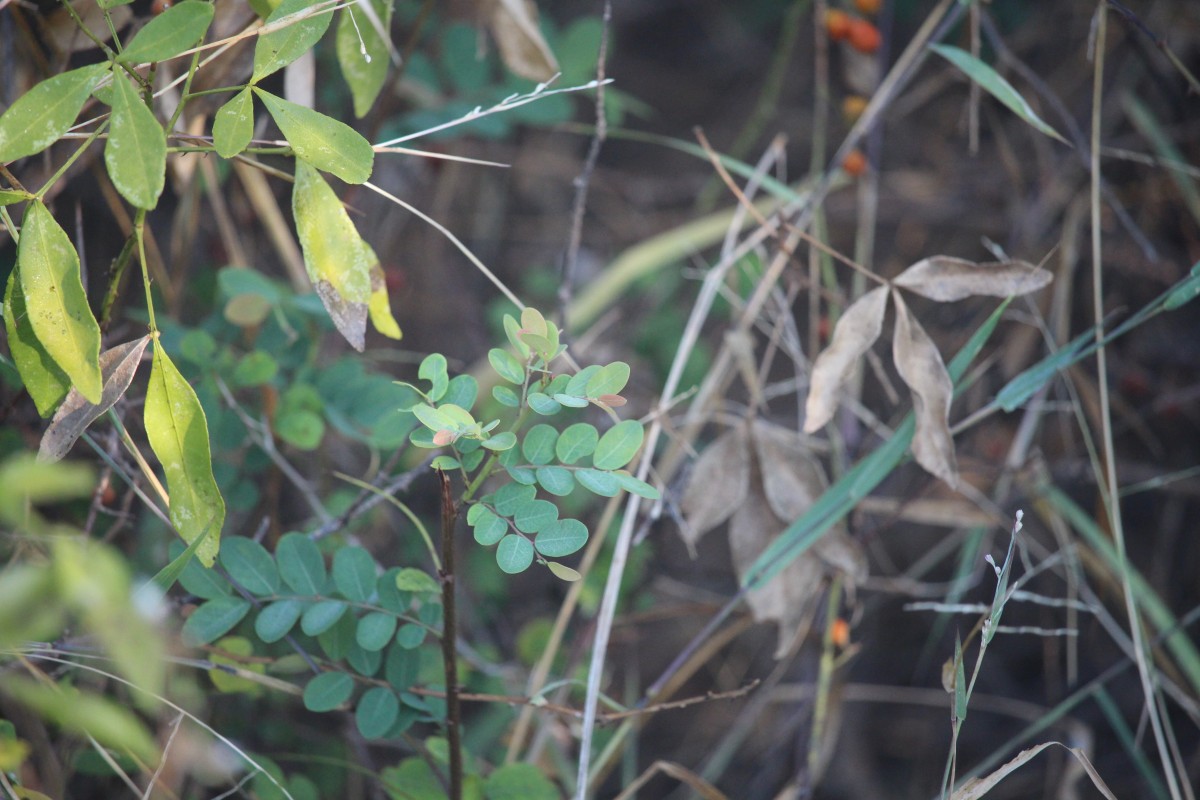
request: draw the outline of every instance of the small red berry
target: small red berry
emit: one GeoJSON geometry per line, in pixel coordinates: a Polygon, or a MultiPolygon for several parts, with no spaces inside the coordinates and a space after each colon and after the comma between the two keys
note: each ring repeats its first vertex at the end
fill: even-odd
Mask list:
{"type": "Polygon", "coordinates": [[[878,29],[871,23],[863,19],[855,18],[850,21],[847,36],[849,43],[855,50],[867,54],[873,54],[879,49],[881,42],[881,35],[878,29]]]}
{"type": "Polygon", "coordinates": [[[860,176],[867,172],[868,168],[868,164],[866,156],[859,149],[854,149],[844,159],[841,166],[843,171],[848,175],[854,177],[860,176]]]}
{"type": "Polygon", "coordinates": [[[840,41],[847,38],[850,32],[852,17],[844,11],[836,10],[827,10],[825,17],[825,24],[828,35],[835,41],[840,41]]]}

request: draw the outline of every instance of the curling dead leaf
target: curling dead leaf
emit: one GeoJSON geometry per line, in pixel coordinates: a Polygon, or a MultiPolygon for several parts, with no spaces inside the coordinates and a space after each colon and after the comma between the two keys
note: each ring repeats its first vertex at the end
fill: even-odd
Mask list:
{"type": "Polygon", "coordinates": [[[981,263],[945,256],[934,256],[915,263],[894,279],[893,284],[939,302],[952,302],[971,296],[1007,297],[1029,293],[1045,287],[1053,278],[1049,271],[1023,261],[981,263]]]}
{"type": "MultiPolygon", "coordinates": [[[[768,583],[747,593],[747,601],[757,622],[774,621],[778,627],[776,659],[785,654],[801,625],[812,614],[823,587],[821,564],[812,553],[808,551],[795,559],[768,583]]],[[[740,579],[759,555],[787,527],[770,509],[764,490],[758,481],[753,480],[744,501],[731,516],[729,527],[729,543],[733,564],[740,579]]]]}
{"type": "Polygon", "coordinates": [[[713,442],[702,452],[697,460],[681,502],[686,526],[680,533],[690,551],[694,552],[696,544],[703,535],[729,518],[745,501],[750,479],[749,447],[745,427],[739,426],[729,430],[713,442]]]}
{"type": "Polygon", "coordinates": [[[751,432],[766,498],[771,511],[783,521],[790,522],[807,511],[826,487],[826,480],[820,465],[801,444],[796,434],[784,428],[756,419],[751,424],[751,432]]]}
{"type": "Polygon", "coordinates": [[[507,68],[516,75],[539,82],[546,82],[559,72],[559,66],[552,52],[542,36],[539,28],[537,6],[530,0],[493,0],[490,21],[491,32],[497,43],[500,56],[507,68]]]}
{"type": "Polygon", "coordinates": [[[1049,747],[1057,745],[1069,751],[1083,767],[1097,790],[1110,800],[1117,800],[1115,796],[1103,780],[1082,749],[1069,747],[1059,742],[1049,741],[1024,750],[1011,760],[986,777],[972,779],[952,794],[951,800],[977,800],[983,797],[1000,783],[1003,779],[1049,747]]]}
{"type": "Polygon", "coordinates": [[[71,389],[42,437],[37,458],[45,462],[55,462],[61,460],[90,424],[112,406],[125,392],[130,384],[151,337],[145,336],[139,339],[113,347],[101,353],[98,359],[104,384],[99,404],[90,403],[75,388],[71,389]]]}
{"type": "Polygon", "coordinates": [[[896,367],[912,394],[916,426],[912,447],[914,457],[923,468],[953,487],[958,483],[954,446],[948,423],[953,385],[939,352],[917,320],[913,318],[899,293],[895,291],[896,321],[893,342],[893,356],[896,367]]]}
{"type": "Polygon", "coordinates": [[[813,366],[806,408],[805,433],[811,433],[821,428],[831,419],[837,406],[837,393],[850,374],[854,364],[872,345],[881,333],[888,292],[887,287],[880,287],[866,293],[848,307],[836,324],[830,344],[818,357],[813,366]]]}

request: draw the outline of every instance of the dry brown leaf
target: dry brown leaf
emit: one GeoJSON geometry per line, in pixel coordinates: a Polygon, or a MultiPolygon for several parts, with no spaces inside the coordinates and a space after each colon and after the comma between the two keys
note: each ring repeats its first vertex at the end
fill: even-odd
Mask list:
{"type": "Polygon", "coordinates": [[[952,794],[951,800],[979,800],[999,784],[1003,779],[1049,747],[1056,745],[1068,750],[1081,764],[1097,790],[1110,800],[1118,800],[1103,780],[1082,749],[1070,747],[1059,742],[1051,741],[1028,748],[984,778],[972,779],[952,794]]]}
{"type": "Polygon", "coordinates": [[[751,424],[751,435],[766,498],[770,509],[781,520],[789,524],[806,512],[825,489],[827,482],[820,465],[802,445],[796,433],[756,418],[751,424]]]}
{"type": "Polygon", "coordinates": [[[128,389],[146,347],[152,337],[146,336],[139,339],[116,346],[100,354],[99,359],[103,382],[100,404],[91,404],[73,386],[55,414],[40,442],[38,460],[45,462],[55,462],[61,460],[90,424],[112,406],[128,389]]]}
{"type": "Polygon", "coordinates": [[[848,307],[835,326],[829,346],[816,359],[812,371],[806,408],[805,433],[811,433],[821,428],[831,419],[836,408],[838,391],[849,375],[856,361],[871,347],[881,333],[888,292],[887,287],[879,287],[866,293],[848,307]]]}
{"type": "Polygon", "coordinates": [[[714,441],[702,452],[697,460],[681,502],[686,525],[680,532],[690,551],[694,552],[696,544],[703,535],[729,518],[745,501],[750,479],[749,450],[745,426],[738,426],[731,429],[714,441]]]}
{"type": "Polygon", "coordinates": [[[490,18],[491,32],[497,43],[500,56],[508,69],[518,76],[539,82],[547,82],[559,72],[558,63],[539,30],[537,6],[530,0],[493,0],[490,18]]]}
{"type": "Polygon", "coordinates": [[[953,386],[939,351],[917,320],[913,318],[899,293],[895,292],[896,319],[893,347],[894,362],[902,378],[911,390],[916,421],[916,428],[912,445],[913,455],[921,466],[953,488],[957,483],[957,471],[954,446],[948,423],[953,386]]]}
{"type": "MultiPolygon", "coordinates": [[[[42,22],[44,31],[58,52],[65,54],[90,50],[99,46],[93,39],[82,32],[74,16],[65,8],[59,8],[44,16],[42,22]]],[[[111,28],[96,0],[75,0],[70,5],[85,27],[101,42],[107,42],[111,39],[113,30],[120,32],[134,16],[129,6],[118,5],[108,9],[107,14],[111,21],[111,28]]]]}
{"type": "Polygon", "coordinates": [[[939,302],[952,302],[972,296],[1008,297],[1033,292],[1049,284],[1053,276],[1049,271],[1023,261],[981,263],[945,256],[933,256],[913,264],[893,280],[893,284],[939,302]]]}
{"type": "Polygon", "coordinates": [[[812,551],[828,571],[840,574],[846,591],[852,595],[860,584],[868,577],[869,569],[866,557],[860,545],[839,524],[819,539],[813,547],[812,551]]]}
{"type": "MultiPolygon", "coordinates": [[[[800,626],[811,614],[823,588],[823,571],[820,563],[812,552],[806,552],[795,559],[769,582],[747,592],[747,601],[757,622],[776,621],[778,628],[778,641],[775,655],[778,659],[786,653],[800,626]]],[[[740,579],[762,552],[782,531],[786,525],[770,510],[763,488],[754,480],[747,494],[746,500],[734,513],[729,522],[729,542],[732,560],[740,579]]]]}

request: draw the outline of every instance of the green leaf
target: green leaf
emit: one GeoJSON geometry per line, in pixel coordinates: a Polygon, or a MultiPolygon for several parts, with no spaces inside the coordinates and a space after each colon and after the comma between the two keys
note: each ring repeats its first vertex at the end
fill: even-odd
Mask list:
{"type": "Polygon", "coordinates": [[[955,684],[954,685],[955,706],[954,719],[959,722],[966,719],[968,708],[967,685],[963,652],[962,648],[961,639],[956,633],[956,643],[954,661],[955,684]]]}
{"type": "Polygon", "coordinates": [[[499,348],[492,348],[488,354],[489,362],[500,377],[509,382],[518,385],[523,385],[525,378],[525,366],[507,351],[499,348]]]}
{"type": "Polygon", "coordinates": [[[338,550],[333,559],[332,574],[337,589],[349,600],[360,603],[368,602],[374,592],[376,577],[375,561],[365,549],[355,546],[343,546],[338,550]]]}
{"type": "Polygon", "coordinates": [[[33,333],[54,362],[71,380],[76,389],[90,402],[99,404],[102,394],[102,377],[99,365],[100,335],[99,326],[90,310],[81,280],[79,259],[69,239],[42,202],[35,202],[27,206],[17,252],[17,266],[24,303],[33,333]]]}
{"type": "Polygon", "coordinates": [[[396,576],[400,572],[400,568],[392,568],[376,578],[376,589],[378,597],[378,604],[387,610],[395,614],[402,614],[407,612],[411,604],[412,599],[410,594],[399,589],[396,584],[396,576]]]}
{"type": "Polygon", "coordinates": [[[617,471],[611,474],[617,479],[620,486],[631,493],[650,500],[657,500],[661,499],[661,494],[656,488],[647,483],[624,471],[617,471]]]}
{"type": "Polygon", "coordinates": [[[509,431],[505,431],[483,441],[482,446],[490,450],[497,451],[509,450],[515,446],[517,441],[515,434],[509,431]]]}
{"type": "Polygon", "coordinates": [[[601,368],[589,379],[586,389],[586,396],[593,398],[607,394],[619,394],[628,382],[630,375],[630,368],[627,363],[618,361],[601,368]]]}
{"type": "Polygon", "coordinates": [[[1181,281],[1172,288],[1163,303],[1164,310],[1174,310],[1191,301],[1200,294],[1200,262],[1197,262],[1191,269],[1188,277],[1181,281]]]}
{"type": "Polygon", "coordinates": [[[599,439],[593,457],[593,464],[596,469],[605,470],[619,469],[627,464],[636,454],[643,442],[644,432],[642,424],[636,420],[624,420],[611,428],[599,439]]]}
{"type": "Polygon", "coordinates": [[[574,408],[585,408],[589,405],[589,401],[585,398],[577,397],[563,393],[553,395],[553,399],[564,406],[574,408]]]}
{"type": "Polygon", "coordinates": [[[25,191],[8,189],[0,189],[0,207],[26,201],[35,200],[35,196],[25,191]]]}
{"type": "Polygon", "coordinates": [[[379,651],[388,645],[397,630],[397,619],[394,615],[383,612],[370,612],[358,620],[356,628],[356,641],[359,646],[368,651],[379,651]]]}
{"type": "Polygon", "coordinates": [[[123,71],[117,70],[113,76],[112,109],[111,124],[104,154],[107,171],[114,185],[123,197],[139,209],[154,209],[164,187],[167,149],[166,137],[162,127],[123,71]]]}
{"type": "Polygon", "coordinates": [[[238,388],[249,388],[263,385],[273,379],[278,371],[278,365],[274,357],[268,353],[260,350],[256,350],[246,354],[238,360],[231,375],[231,379],[238,388]]]}
{"type": "Polygon", "coordinates": [[[308,451],[315,450],[319,445],[325,433],[325,424],[321,416],[312,411],[302,408],[292,408],[278,415],[275,421],[274,430],[281,440],[301,450],[308,451]]]}
{"type": "Polygon", "coordinates": [[[571,470],[557,466],[544,466],[536,469],[535,474],[537,482],[545,491],[557,496],[567,496],[573,491],[575,483],[571,470]]]}
{"type": "Polygon", "coordinates": [[[71,127],[87,99],[100,81],[109,73],[108,62],[102,62],[62,73],[42,81],[16,100],[0,117],[0,163],[7,163],[38,153],[56,141],[71,127]]]}
{"type": "Polygon", "coordinates": [[[407,650],[412,650],[421,645],[424,641],[426,634],[425,628],[419,625],[412,623],[401,625],[397,632],[396,637],[396,641],[399,646],[407,650]]]}
{"type": "Polygon", "coordinates": [[[532,534],[537,533],[554,522],[558,520],[558,509],[553,503],[543,500],[533,500],[523,505],[514,515],[514,523],[519,530],[525,533],[532,534]]]}
{"type": "Polygon", "coordinates": [[[287,599],[274,602],[264,607],[260,612],[255,621],[255,632],[263,642],[270,643],[283,639],[295,626],[306,607],[306,602],[294,599],[287,599]]]}
{"type": "Polygon", "coordinates": [[[588,383],[601,369],[600,365],[589,365],[570,377],[562,392],[569,395],[577,397],[582,397],[586,396],[588,383]]]}
{"type": "Polygon", "coordinates": [[[294,14],[303,14],[316,4],[316,0],[283,0],[267,18],[264,28],[272,29],[259,36],[255,47],[253,73],[250,84],[256,84],[265,77],[293,62],[314,46],[326,32],[332,20],[331,8],[323,8],[314,14],[303,16],[296,21],[287,22],[283,19],[294,14]]]}
{"type": "MultiPolygon", "coordinates": [[[[158,590],[165,593],[170,590],[177,580],[181,581],[183,575],[191,563],[196,552],[207,537],[207,531],[185,548],[151,578],[149,582],[157,586],[158,590]]],[[[210,598],[229,594],[230,588],[226,582],[214,571],[195,565],[195,569],[199,575],[204,576],[204,582],[211,580],[216,588],[214,595],[197,595],[210,598]]]]}
{"type": "Polygon", "coordinates": [[[251,603],[240,597],[225,596],[210,600],[197,607],[187,619],[182,628],[182,634],[185,640],[194,645],[201,645],[211,643],[227,633],[243,619],[251,608],[251,603]]]}
{"type": "Polygon", "coordinates": [[[318,636],[318,642],[330,660],[338,661],[345,658],[351,649],[355,647],[356,621],[352,615],[344,615],[338,624],[318,636]]]}
{"type": "Polygon", "coordinates": [[[616,496],[620,490],[620,483],[613,473],[592,469],[583,469],[575,471],[575,479],[582,486],[595,494],[608,497],[616,496]]]}
{"type": "Polygon", "coordinates": [[[394,580],[396,587],[401,591],[417,593],[436,593],[442,591],[439,583],[427,573],[419,569],[413,568],[404,568],[397,573],[394,580]]]}
{"type": "Polygon", "coordinates": [[[444,397],[449,385],[447,360],[444,355],[437,353],[431,353],[422,360],[418,370],[418,377],[431,382],[431,388],[428,394],[429,399],[435,403],[440,401],[444,397]]]}
{"type": "Polygon", "coordinates": [[[425,404],[419,404],[410,409],[414,416],[424,425],[432,431],[455,430],[455,423],[444,411],[425,404]]]}
{"type": "Polygon", "coordinates": [[[189,543],[207,531],[207,539],[197,552],[200,562],[209,568],[214,564],[219,548],[221,531],[225,517],[225,504],[213,476],[207,422],[195,392],[179,372],[159,342],[155,341],[152,367],[144,410],[144,425],[151,448],[163,466],[170,498],[170,520],[184,540],[189,543]]]}
{"type": "Polygon", "coordinates": [[[366,323],[370,293],[370,275],[368,250],[337,196],[316,170],[303,160],[297,160],[293,193],[293,212],[308,274],[321,300],[339,331],[355,349],[361,352],[364,348],[366,323]]]}
{"type": "Polygon", "coordinates": [[[522,359],[528,359],[531,354],[531,350],[521,339],[519,333],[521,329],[520,323],[510,315],[505,314],[503,318],[503,323],[506,335],[510,343],[518,352],[522,359]]]}
{"type": "Polygon", "coordinates": [[[133,710],[126,708],[107,698],[84,692],[75,687],[64,684],[50,685],[10,673],[0,677],[0,686],[8,696],[13,698],[39,716],[64,729],[92,737],[103,746],[112,748],[118,752],[130,752],[146,763],[158,763],[160,756],[153,738],[133,710]]]}
{"type": "Polygon", "coordinates": [[[232,158],[242,152],[249,144],[253,138],[254,118],[253,100],[249,86],[239,92],[219,108],[215,115],[212,127],[213,141],[217,154],[226,159],[232,158]]]}
{"type": "Polygon", "coordinates": [[[277,594],[280,584],[279,572],[275,561],[262,545],[249,538],[238,536],[226,539],[220,551],[220,560],[232,579],[256,597],[277,594]]]}
{"type": "Polygon", "coordinates": [[[480,509],[481,511],[471,523],[475,540],[481,545],[490,546],[499,542],[508,531],[508,525],[506,521],[484,506],[476,504],[471,510],[480,509]]]}
{"type": "Polygon", "coordinates": [[[1037,130],[1066,144],[1069,144],[1057,131],[1039,118],[1021,94],[1005,79],[991,67],[967,52],[955,47],[932,43],[929,48],[946,59],[982,88],[991,94],[1003,104],[1037,130]]]}
{"type": "Polygon", "coordinates": [[[433,470],[451,471],[458,469],[462,466],[458,459],[451,456],[441,455],[434,458],[430,465],[433,470]]]}
{"type": "Polygon", "coordinates": [[[1069,342],[1060,349],[1014,377],[997,394],[994,402],[1007,412],[1015,410],[1023,404],[1059,371],[1089,355],[1094,350],[1095,336],[1093,332],[1087,331],[1069,342]]]}
{"type": "Polygon", "coordinates": [[[455,377],[449,381],[442,399],[443,403],[457,406],[469,412],[477,400],[479,387],[475,378],[468,374],[463,374],[455,377]]]}
{"type": "Polygon", "coordinates": [[[547,557],[561,557],[573,554],[586,544],[588,537],[587,527],[577,519],[559,519],[541,529],[535,538],[534,543],[539,553],[547,557]]]}
{"type": "Polygon", "coordinates": [[[512,763],[501,766],[490,774],[484,784],[485,793],[487,800],[560,800],[560,794],[555,786],[535,765],[527,763],[512,763]]]}
{"type": "Polygon", "coordinates": [[[319,596],[326,579],[324,560],[315,542],[300,533],[293,532],[283,535],[276,548],[276,558],[283,581],[298,594],[306,596],[319,596]]]}
{"type": "Polygon", "coordinates": [[[20,285],[18,270],[11,270],[4,297],[4,318],[9,350],[19,375],[31,397],[40,416],[49,417],[65,397],[71,386],[71,380],[56,363],[37,338],[25,305],[25,297],[20,285]]]}
{"type": "Polygon", "coordinates": [[[321,600],[308,607],[301,616],[301,628],[306,635],[315,637],[327,631],[339,622],[348,609],[347,605],[339,600],[321,600]]]}
{"type": "Polygon", "coordinates": [[[354,682],[351,676],[343,672],[324,672],[312,678],[306,685],[303,694],[303,700],[305,708],[314,712],[325,712],[335,710],[344,703],[348,701],[353,691],[354,682]]]}
{"type": "Polygon", "coordinates": [[[551,416],[559,413],[562,409],[562,404],[555,399],[541,392],[530,392],[527,397],[527,402],[530,408],[537,413],[544,416],[551,416]]]}
{"type": "Polygon", "coordinates": [[[498,385],[492,388],[492,395],[495,400],[505,406],[512,408],[519,408],[520,404],[520,399],[516,392],[506,386],[498,385]]]}
{"type": "MultiPolygon", "coordinates": [[[[179,582],[183,589],[190,594],[205,599],[212,599],[230,595],[231,588],[227,580],[218,572],[204,567],[194,559],[190,559],[185,564],[179,576],[179,582]]],[[[207,532],[185,547],[181,542],[171,542],[170,552],[180,552],[180,557],[189,550],[198,549],[198,542],[203,542],[207,537],[207,532]]]]}
{"type": "Polygon", "coordinates": [[[182,0],[148,22],[125,47],[118,57],[118,62],[129,63],[139,63],[165,61],[174,57],[197,44],[207,31],[213,18],[214,6],[210,3],[199,0],[182,0]]]}
{"type": "Polygon", "coordinates": [[[531,486],[524,486],[517,484],[509,484],[499,488],[492,496],[492,504],[496,512],[502,516],[510,517],[522,507],[531,501],[536,497],[536,489],[531,486]]]}
{"type": "MultiPolygon", "coordinates": [[[[389,63],[389,42],[382,38],[371,20],[358,4],[352,4],[342,9],[336,34],[336,50],[343,77],[351,91],[356,116],[361,119],[369,112],[386,80],[389,63]]],[[[392,0],[371,0],[371,6],[384,32],[390,31],[393,6],[392,0]]]]}
{"type": "Polygon", "coordinates": [[[525,537],[515,534],[509,534],[504,537],[497,547],[495,555],[497,563],[502,571],[509,574],[516,574],[524,571],[531,565],[534,557],[534,547],[525,537]]]}
{"type": "Polygon", "coordinates": [[[318,169],[332,173],[347,183],[360,184],[368,180],[372,172],[374,152],[370,143],[352,128],[338,120],[271,94],[255,87],[254,92],[264,104],[297,156],[318,169]]]}
{"type": "Polygon", "coordinates": [[[399,699],[393,691],[387,687],[377,686],[366,691],[358,702],[356,713],[356,724],[361,735],[368,739],[377,739],[385,736],[395,723],[400,711],[399,699]]]}
{"type": "Polygon", "coordinates": [[[555,447],[558,437],[558,431],[550,425],[544,424],[539,424],[532,427],[526,432],[522,445],[522,453],[528,462],[535,465],[547,465],[555,456],[555,447]]]}
{"type": "Polygon", "coordinates": [[[586,423],[575,423],[563,430],[555,445],[555,453],[559,461],[564,464],[574,464],[580,459],[590,455],[594,452],[599,439],[599,433],[593,425],[586,423]]]}

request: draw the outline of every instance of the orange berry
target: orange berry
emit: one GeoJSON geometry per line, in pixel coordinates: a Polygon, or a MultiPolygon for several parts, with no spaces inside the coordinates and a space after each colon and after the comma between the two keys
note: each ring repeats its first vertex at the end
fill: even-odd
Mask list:
{"type": "Polygon", "coordinates": [[[843,117],[847,124],[853,124],[861,115],[867,106],[869,102],[867,98],[860,95],[850,95],[845,98],[842,103],[842,111],[843,117]]]}
{"type": "Polygon", "coordinates": [[[851,25],[853,18],[842,10],[827,10],[825,17],[825,24],[829,37],[835,41],[839,41],[847,38],[850,32],[851,25]]]}
{"type": "Polygon", "coordinates": [[[842,618],[838,618],[834,622],[830,631],[830,641],[839,649],[845,649],[850,643],[850,628],[848,622],[842,618]]]}
{"type": "Polygon", "coordinates": [[[859,18],[852,18],[849,24],[847,38],[850,44],[855,50],[867,54],[875,53],[879,49],[881,42],[881,35],[878,29],[869,21],[859,18]]]}
{"type": "Polygon", "coordinates": [[[867,15],[875,15],[881,10],[882,4],[882,0],[854,0],[854,7],[861,13],[867,15]]]}
{"type": "Polygon", "coordinates": [[[868,164],[866,156],[859,149],[853,149],[845,158],[842,163],[842,170],[850,176],[855,177],[859,176],[865,173],[868,168],[868,164]]]}

